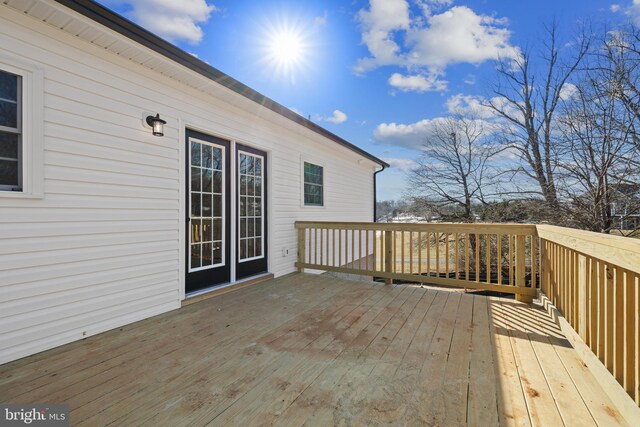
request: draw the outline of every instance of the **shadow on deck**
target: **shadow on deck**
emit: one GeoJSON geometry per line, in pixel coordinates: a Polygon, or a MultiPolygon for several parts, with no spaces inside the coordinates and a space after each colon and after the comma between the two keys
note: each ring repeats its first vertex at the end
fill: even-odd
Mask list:
{"type": "Polygon", "coordinates": [[[330,425],[334,424],[491,425],[624,425],[614,406],[552,320],[539,308],[510,300],[411,286],[391,286],[304,274],[294,274],[223,295],[78,342],[0,366],[0,401],[22,403],[46,402],[70,404],[72,425],[206,425],[330,425]]]}

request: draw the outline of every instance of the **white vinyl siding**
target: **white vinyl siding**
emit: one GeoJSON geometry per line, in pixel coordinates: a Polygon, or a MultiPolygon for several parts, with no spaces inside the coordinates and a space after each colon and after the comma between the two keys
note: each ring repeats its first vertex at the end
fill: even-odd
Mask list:
{"type": "MultiPolygon", "coordinates": [[[[185,85],[167,76],[177,73],[174,63],[156,54],[145,66],[134,64],[127,55],[118,55],[61,30],[60,13],[46,14],[48,24],[2,4],[0,8],[0,57],[19,57],[40,67],[43,78],[43,164],[41,168],[44,198],[11,197],[0,198],[0,364],[30,354],[178,308],[184,295],[185,255],[185,126],[267,151],[268,190],[269,270],[278,276],[295,271],[296,235],[294,220],[370,221],[372,217],[374,164],[349,150],[190,71],[190,81],[204,90],[185,85]],[[302,209],[301,157],[304,153],[331,167],[331,174],[325,172],[326,199],[324,212],[302,209]],[[164,137],[154,137],[143,123],[145,116],[158,113],[167,121],[164,137]],[[167,67],[165,76],[150,67],[167,67]],[[281,256],[283,247],[289,250],[289,256],[281,256]]],[[[121,37],[110,48],[135,44],[121,37]]],[[[38,5],[64,8],[57,4],[44,0],[38,5]]],[[[98,34],[107,31],[95,24],[98,34]]]]}

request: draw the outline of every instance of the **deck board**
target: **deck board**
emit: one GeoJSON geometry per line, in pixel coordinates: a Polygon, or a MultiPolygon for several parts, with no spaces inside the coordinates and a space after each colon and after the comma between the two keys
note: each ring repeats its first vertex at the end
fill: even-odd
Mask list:
{"type": "Polygon", "coordinates": [[[624,425],[614,406],[554,323],[542,311],[515,301],[416,286],[393,286],[345,280],[325,275],[294,274],[222,295],[106,333],[0,366],[0,402],[64,402],[70,404],[72,425],[327,425],[400,424],[423,425],[624,425]]]}

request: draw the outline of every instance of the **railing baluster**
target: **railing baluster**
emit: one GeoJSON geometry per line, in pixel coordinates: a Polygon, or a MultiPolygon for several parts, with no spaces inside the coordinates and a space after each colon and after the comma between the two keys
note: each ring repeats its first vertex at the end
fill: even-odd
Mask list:
{"type": "Polygon", "coordinates": [[[480,255],[481,237],[480,235],[476,233],[475,236],[475,281],[476,283],[480,283],[480,255]]]}
{"type": "Polygon", "coordinates": [[[470,258],[469,260],[470,254],[470,239],[469,234],[467,231],[465,234],[465,280],[468,281],[470,280],[470,258]]]}
{"type": "Polygon", "coordinates": [[[459,278],[459,233],[455,233],[454,249],[455,249],[454,253],[455,259],[455,272],[454,277],[457,281],[459,278]]]}
{"type": "Polygon", "coordinates": [[[444,232],[445,252],[445,273],[444,277],[448,278],[449,277],[450,265],[450,257],[449,236],[449,232],[445,233],[444,232]]]}
{"type": "Polygon", "coordinates": [[[410,256],[409,265],[410,263],[409,271],[410,269],[409,274],[413,274],[413,232],[409,232],[409,246],[410,244],[409,251],[409,258],[410,256]]]}
{"type": "Polygon", "coordinates": [[[401,273],[404,274],[405,270],[405,232],[402,230],[400,231],[401,235],[401,273]]]}
{"type": "Polygon", "coordinates": [[[430,277],[431,275],[431,232],[427,231],[426,234],[426,240],[427,260],[427,276],[430,277]]]}
{"type": "Polygon", "coordinates": [[[497,273],[497,284],[502,285],[502,236],[503,235],[499,234],[496,236],[497,254],[497,259],[496,263],[497,273]]]}
{"type": "Polygon", "coordinates": [[[491,235],[487,233],[485,237],[486,239],[486,283],[490,284],[491,282],[491,235]]]}
{"type": "Polygon", "coordinates": [[[369,239],[369,230],[364,230],[365,232],[366,243],[365,246],[366,246],[365,253],[365,268],[368,272],[369,270],[369,260],[370,256],[369,252],[369,244],[370,246],[369,239]]]}
{"type": "Polygon", "coordinates": [[[434,233],[435,237],[436,257],[435,269],[436,277],[440,278],[440,234],[441,233],[438,232],[434,233]]]}
{"type": "Polygon", "coordinates": [[[418,274],[422,276],[422,232],[419,231],[418,234],[418,274]]]}

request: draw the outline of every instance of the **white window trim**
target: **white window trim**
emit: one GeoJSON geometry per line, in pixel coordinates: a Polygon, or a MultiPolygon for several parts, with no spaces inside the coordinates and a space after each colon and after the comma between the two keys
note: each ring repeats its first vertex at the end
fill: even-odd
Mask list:
{"type": "Polygon", "coordinates": [[[265,226],[264,222],[265,212],[265,181],[264,183],[265,169],[266,165],[264,156],[239,149],[237,152],[236,164],[238,165],[237,178],[236,183],[237,187],[237,197],[243,197],[240,193],[240,187],[241,189],[240,180],[241,176],[239,168],[240,162],[240,155],[242,154],[256,158],[262,159],[261,176],[262,187],[261,204],[261,235],[259,236],[262,242],[262,252],[260,256],[256,256],[249,258],[241,259],[240,254],[241,231],[239,226],[241,222],[240,213],[238,211],[237,220],[237,240],[238,244],[237,253],[237,260],[238,264],[255,260],[264,259],[265,255],[265,226]]]}
{"type": "Polygon", "coordinates": [[[0,191],[0,198],[44,198],[44,74],[43,70],[34,64],[26,62],[18,56],[2,53],[0,57],[0,70],[20,76],[22,81],[22,109],[21,114],[22,120],[21,137],[22,141],[21,148],[21,173],[22,191],[0,191]]]}
{"type": "MultiPolygon", "coordinates": [[[[215,144],[208,141],[193,137],[191,138],[187,138],[189,143],[187,155],[191,163],[191,142],[192,140],[202,144],[214,147],[222,150],[222,204],[222,238],[221,242],[222,254],[222,263],[214,264],[208,266],[192,268],[191,263],[191,247],[192,243],[191,224],[190,220],[188,224],[189,228],[188,246],[190,251],[186,255],[189,260],[188,272],[190,273],[200,271],[226,266],[226,216],[227,212],[226,199],[226,166],[226,146],[215,144]]],[[[192,207],[191,192],[185,196],[188,197],[188,216],[191,218],[192,207]]],[[[188,174],[189,189],[191,189],[191,164],[190,162],[188,174]]]]}
{"type": "Polygon", "coordinates": [[[318,210],[326,209],[327,203],[326,195],[327,181],[327,169],[324,163],[312,160],[308,159],[310,158],[301,157],[300,168],[300,182],[301,188],[300,192],[301,196],[300,204],[302,208],[307,209],[320,209],[318,210]],[[305,204],[304,197],[304,163],[309,163],[316,166],[322,167],[323,171],[322,192],[322,205],[309,205],[305,204]]]}

